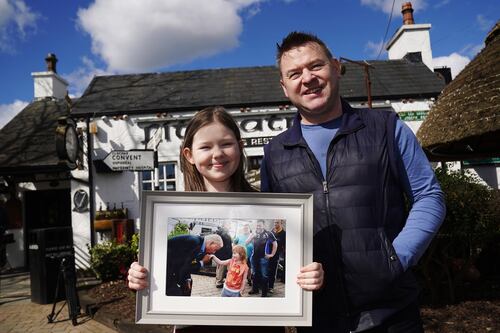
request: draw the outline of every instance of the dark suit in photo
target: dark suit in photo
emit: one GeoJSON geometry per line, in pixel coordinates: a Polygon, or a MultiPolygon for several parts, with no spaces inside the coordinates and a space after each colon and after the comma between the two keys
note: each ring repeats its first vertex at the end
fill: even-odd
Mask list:
{"type": "Polygon", "coordinates": [[[202,249],[204,238],[200,236],[186,235],[179,235],[168,240],[167,249],[167,270],[166,295],[171,296],[190,296],[191,292],[191,273],[199,271],[202,266],[201,262],[206,253],[202,249]]]}

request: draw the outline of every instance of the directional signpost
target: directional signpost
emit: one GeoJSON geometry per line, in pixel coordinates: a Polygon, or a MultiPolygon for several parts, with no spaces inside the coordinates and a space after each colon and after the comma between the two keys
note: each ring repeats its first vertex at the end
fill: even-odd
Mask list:
{"type": "Polygon", "coordinates": [[[128,151],[113,151],[108,154],[104,160],[104,162],[111,170],[116,171],[139,171],[154,170],[154,150],[130,150],[128,151]]]}

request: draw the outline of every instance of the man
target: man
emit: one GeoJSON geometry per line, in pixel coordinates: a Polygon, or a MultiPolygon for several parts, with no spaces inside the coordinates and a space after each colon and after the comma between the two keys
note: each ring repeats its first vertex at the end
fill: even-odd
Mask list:
{"type": "Polygon", "coordinates": [[[274,284],[278,274],[277,269],[280,258],[283,258],[283,270],[280,274],[279,279],[280,277],[281,282],[284,282],[285,276],[285,260],[286,238],[286,233],[283,227],[283,220],[277,218],[274,222],[274,226],[271,232],[272,232],[275,237],[277,241],[277,250],[276,254],[270,259],[269,268],[269,293],[274,293],[274,284]]]}
{"type": "Polygon", "coordinates": [[[275,256],[277,249],[277,241],[273,234],[265,229],[264,221],[258,220],[256,224],[256,232],[248,237],[246,243],[253,242],[253,253],[251,261],[252,263],[252,288],[249,294],[259,294],[259,288],[262,290],[261,297],[267,297],[269,288],[269,260],[275,256]]]}
{"type": "Polygon", "coordinates": [[[200,268],[209,263],[210,260],[207,254],[213,254],[218,250],[223,247],[223,242],[221,236],[214,234],[210,234],[204,237],[189,235],[182,235],[174,237],[168,240],[167,265],[167,271],[166,294],[169,296],[190,296],[192,287],[191,282],[191,274],[200,270],[200,268]]]}
{"type": "MultiPolygon", "coordinates": [[[[223,240],[224,246],[215,253],[216,257],[221,260],[226,260],[232,257],[232,240],[229,234],[230,222],[226,221],[220,226],[219,226],[216,232],[223,240]]],[[[224,282],[227,272],[227,265],[222,265],[216,264],[216,275],[215,282],[217,288],[223,288],[224,282]]]]}
{"type": "Polygon", "coordinates": [[[277,59],[284,93],[299,110],[291,128],[273,139],[266,147],[261,169],[261,191],[314,193],[314,229],[313,252],[314,262],[301,269],[296,280],[302,288],[313,291],[313,327],[302,331],[321,332],[406,332],[423,332],[417,301],[418,287],[410,269],[418,261],[442,222],[445,212],[443,196],[430,165],[411,130],[398,119],[395,113],[373,110],[353,109],[339,96],[340,65],[322,41],[313,35],[293,31],[278,46],[277,59]],[[405,210],[404,193],[412,205],[409,215],[405,210]]]}

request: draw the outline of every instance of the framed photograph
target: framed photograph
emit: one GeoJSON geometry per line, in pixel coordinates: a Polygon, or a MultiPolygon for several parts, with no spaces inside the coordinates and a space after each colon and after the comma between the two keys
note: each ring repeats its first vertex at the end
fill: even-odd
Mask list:
{"type": "Polygon", "coordinates": [[[144,191],[142,198],[139,263],[147,268],[149,288],[137,293],[136,320],[137,324],[220,325],[243,326],[310,326],[312,322],[312,293],[304,291],[295,283],[300,267],[312,262],[313,216],[313,194],[174,192],[162,192],[144,191]]]}

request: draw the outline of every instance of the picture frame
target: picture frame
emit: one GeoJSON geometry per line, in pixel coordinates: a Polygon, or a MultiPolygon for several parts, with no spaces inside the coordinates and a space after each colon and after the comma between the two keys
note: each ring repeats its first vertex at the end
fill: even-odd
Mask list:
{"type": "MultiPolygon", "coordinates": [[[[249,192],[242,193],[184,192],[170,192],[144,191],[142,195],[142,208],[140,226],[139,263],[148,270],[148,288],[138,292],[136,302],[136,324],[214,325],[247,326],[312,326],[312,293],[301,289],[295,281],[300,268],[312,262],[313,216],[313,194],[284,194],[249,192]],[[251,232],[254,238],[263,233],[257,229],[257,224],[270,232],[270,221],[278,222],[286,227],[286,244],[282,253],[282,265],[278,264],[277,272],[282,269],[279,285],[275,287],[276,292],[268,297],[256,297],[248,292],[252,287],[246,286],[240,297],[220,297],[221,289],[216,289],[215,278],[208,273],[200,270],[209,270],[211,264],[205,264],[183,281],[191,285],[189,297],[168,291],[172,273],[177,270],[170,267],[181,257],[186,256],[189,251],[176,245],[181,240],[204,237],[215,232],[214,228],[225,223],[224,227],[234,234],[256,226],[251,232]],[[190,236],[186,236],[186,227],[190,236]]],[[[266,245],[265,253],[271,253],[272,241],[270,246],[266,245]]],[[[258,253],[251,259],[258,261],[258,253]]],[[[192,258],[191,264],[197,264],[196,259],[192,258]]],[[[255,242],[251,240],[246,245],[255,242]]],[[[252,267],[251,260],[248,267],[252,267]]],[[[205,255],[201,253],[194,256],[205,255]]]]}

